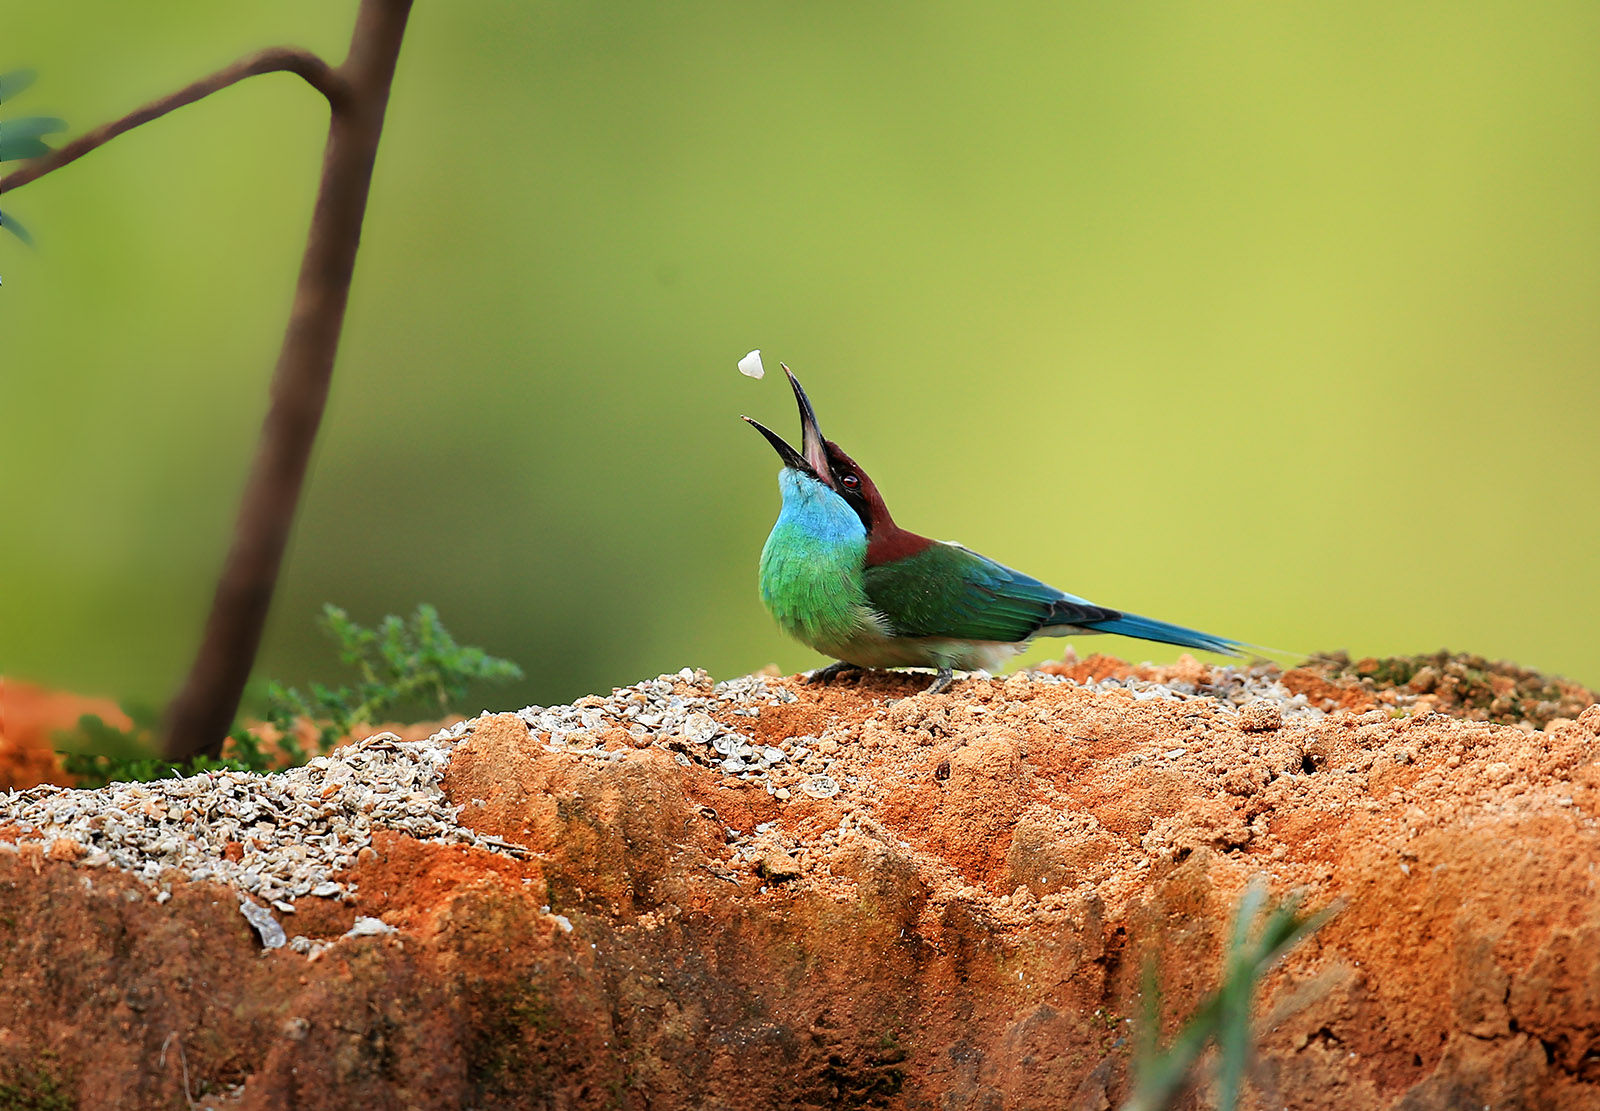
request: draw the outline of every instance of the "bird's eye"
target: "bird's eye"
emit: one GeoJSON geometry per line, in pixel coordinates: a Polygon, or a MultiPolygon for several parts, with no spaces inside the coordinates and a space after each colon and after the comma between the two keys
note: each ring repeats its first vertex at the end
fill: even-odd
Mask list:
{"type": "Polygon", "coordinates": [[[846,473],[840,476],[841,483],[848,488],[854,489],[859,487],[860,483],[859,477],[852,473],[846,473]]]}

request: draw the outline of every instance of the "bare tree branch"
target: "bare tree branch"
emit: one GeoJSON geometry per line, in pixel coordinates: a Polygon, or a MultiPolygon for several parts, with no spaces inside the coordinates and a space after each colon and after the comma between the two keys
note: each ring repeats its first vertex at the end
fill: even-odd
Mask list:
{"type": "Polygon", "coordinates": [[[344,317],[385,111],[412,0],[361,0],[347,60],[321,83],[332,108],[322,174],[290,316],[272,383],[270,404],[202,642],[182,690],[169,706],[163,755],[172,760],[220,754],[259,645],[329,387],[344,317]]]}
{"type": "Polygon", "coordinates": [[[277,46],[246,57],[183,88],[149,103],[66,144],[48,154],[30,160],[0,180],[0,194],[29,183],[75,161],[120,135],[252,76],[274,72],[290,72],[302,78],[328,100],[331,110],[337,113],[350,95],[345,78],[318,56],[302,49],[277,46]]]}

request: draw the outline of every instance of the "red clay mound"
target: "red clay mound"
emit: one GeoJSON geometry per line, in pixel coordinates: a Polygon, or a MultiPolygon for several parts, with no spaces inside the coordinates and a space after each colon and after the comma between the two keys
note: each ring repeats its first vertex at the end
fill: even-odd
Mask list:
{"type": "Polygon", "coordinates": [[[1261,993],[1260,1057],[1247,1107],[1321,1108],[1600,1107],[1600,917],[1592,871],[1600,855],[1600,709],[1581,687],[1503,707],[1524,726],[1465,720],[1427,709],[1490,710],[1443,700],[1403,682],[1340,673],[1341,664],[1290,675],[1209,669],[1191,660],[1157,670],[1099,658],[1053,666],[1058,675],[959,682],[947,696],[920,694],[925,676],[875,676],[831,688],[757,677],[719,686],[687,671],[566,707],[490,716],[424,743],[378,739],[286,776],[0,797],[0,995],[0,1092],[126,1107],[181,1107],[185,1094],[226,1107],[1111,1108],[1124,1096],[1143,964],[1156,961],[1169,1032],[1214,983],[1234,902],[1252,876],[1345,910],[1270,975],[1261,993]],[[265,951],[238,908],[240,886],[256,895],[292,943],[265,951]],[[336,862],[323,897],[296,892],[336,862]],[[239,845],[219,863],[193,846],[239,845]]]}
{"type": "Polygon", "coordinates": [[[131,723],[116,704],[107,699],[87,698],[66,692],[52,690],[30,683],[0,676],[0,788],[24,789],[43,783],[72,783],[60,769],[55,753],[58,734],[75,730],[82,716],[97,716],[114,729],[128,729],[131,723]]]}

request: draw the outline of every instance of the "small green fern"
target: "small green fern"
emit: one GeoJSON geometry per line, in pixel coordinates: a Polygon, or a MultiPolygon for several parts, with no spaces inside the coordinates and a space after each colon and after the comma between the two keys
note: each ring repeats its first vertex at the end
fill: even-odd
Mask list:
{"type": "Polygon", "coordinates": [[[326,605],[319,623],[338,646],[341,661],[357,670],[358,681],[350,686],[309,685],[309,694],[275,681],[268,682],[265,719],[279,731],[275,758],[252,732],[237,724],[231,732],[223,760],[201,757],[180,766],[155,756],[159,719],[151,708],[124,704],[131,726],[121,730],[92,714],[81,717],[75,732],[57,738],[62,766],[84,787],[115,781],[143,781],[210,770],[270,771],[275,766],[292,766],[328,749],[354,730],[399,711],[420,708],[443,717],[475,681],[502,682],[523,677],[517,664],[488,655],[480,648],[458,645],[430,605],[422,604],[407,621],[391,614],[371,629],[358,625],[340,608],[326,605]],[[317,732],[309,753],[299,740],[298,726],[302,719],[311,721],[317,732]]]}
{"type": "Polygon", "coordinates": [[[389,615],[373,630],[354,623],[342,609],[326,604],[319,624],[339,646],[340,661],[356,669],[360,679],[355,685],[334,688],[311,683],[308,694],[274,681],[269,683],[266,719],[290,738],[299,717],[318,723],[318,746],[324,749],[359,725],[370,724],[402,707],[423,707],[442,716],[463,696],[473,681],[503,682],[523,677],[517,664],[490,656],[480,648],[458,645],[442,624],[434,607],[423,603],[408,621],[389,615]]]}

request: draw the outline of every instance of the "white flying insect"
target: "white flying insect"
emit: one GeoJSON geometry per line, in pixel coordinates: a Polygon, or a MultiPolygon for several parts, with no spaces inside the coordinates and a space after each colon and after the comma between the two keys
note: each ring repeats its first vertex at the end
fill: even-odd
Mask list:
{"type": "Polygon", "coordinates": [[[741,373],[751,378],[759,380],[763,378],[765,372],[760,355],[760,349],[751,351],[737,362],[738,368],[741,373]]]}

